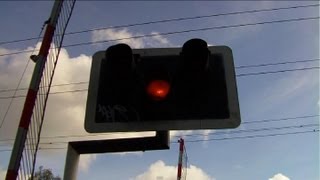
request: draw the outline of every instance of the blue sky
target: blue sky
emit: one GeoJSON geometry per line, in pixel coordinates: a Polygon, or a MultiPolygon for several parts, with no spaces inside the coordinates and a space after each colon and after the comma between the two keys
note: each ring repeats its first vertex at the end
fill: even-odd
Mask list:
{"type": "MultiPolygon", "coordinates": [[[[171,142],[176,142],[179,135],[199,133],[204,135],[193,137],[185,137],[189,160],[188,179],[243,180],[254,179],[279,180],[320,179],[319,170],[319,133],[311,133],[271,137],[219,141],[187,142],[192,140],[286,133],[316,129],[320,127],[315,127],[251,133],[233,134],[233,131],[260,128],[284,127],[298,125],[319,124],[319,117],[263,123],[242,124],[237,130],[218,130],[228,134],[220,135],[214,131],[172,132],[171,142]]],[[[226,45],[232,48],[236,66],[302,60],[319,58],[319,19],[313,20],[260,25],[187,33],[124,41],[135,48],[170,47],[178,47],[191,38],[201,38],[213,45],[226,45]]],[[[179,2],[129,2],[77,1],[67,32],[181,17],[189,17],[239,11],[293,6],[298,5],[316,4],[316,1],[249,1],[245,2],[231,1],[222,2],[216,1],[197,2],[193,1],[179,2]]],[[[296,117],[319,114],[319,70],[307,70],[237,78],[242,122],[291,117],[296,117]]],[[[178,143],[172,143],[170,150],[121,154],[102,154],[82,157],[77,179],[109,179],[120,180],[133,179],[138,180],[155,178],[162,176],[166,179],[175,179],[178,156],[178,143]]],[[[297,18],[319,16],[319,7],[309,7],[296,9],[207,18],[192,20],[99,31],[65,36],[64,45],[98,40],[113,39],[130,36],[221,26],[297,18]]],[[[52,5],[52,1],[1,1],[0,6],[0,42],[37,36],[43,23],[49,16],[52,5]]],[[[42,136],[48,136],[86,134],[83,128],[86,92],[68,94],[50,95],[47,110],[42,136]]],[[[97,51],[104,50],[116,42],[63,49],[58,64],[54,84],[62,83],[88,81],[92,55],[97,51]]],[[[20,54],[13,56],[0,56],[0,89],[16,88],[29,54],[20,54]]],[[[58,150],[43,150],[39,152],[37,164],[53,169],[54,173],[63,176],[66,149],[58,150]]],[[[3,126],[0,130],[0,139],[14,138],[23,102],[22,98],[15,99],[3,126]]],[[[238,74],[251,72],[272,71],[319,66],[319,61],[235,70],[238,74]]],[[[36,46],[35,41],[29,41],[11,44],[0,45],[0,54],[31,49],[36,46]]],[[[0,179],[7,167],[11,151],[0,151],[0,179]]],[[[2,120],[9,103],[9,99],[0,99],[0,120],[2,120]]],[[[81,86],[57,87],[51,91],[61,91],[88,88],[86,84],[81,86]]],[[[29,65],[21,87],[28,86],[33,65],[29,65]]],[[[52,138],[43,140],[43,142],[57,142],[80,139],[72,138],[60,139],[52,138]]],[[[11,148],[12,143],[0,142],[0,150],[11,148]]],[[[133,133],[123,135],[99,136],[99,138],[108,137],[133,136],[133,133]]],[[[66,147],[66,144],[55,143],[49,147],[66,147]]],[[[0,93],[1,97],[13,95],[9,93],[0,93]]],[[[91,137],[84,137],[81,139],[94,139],[91,137]]]]}

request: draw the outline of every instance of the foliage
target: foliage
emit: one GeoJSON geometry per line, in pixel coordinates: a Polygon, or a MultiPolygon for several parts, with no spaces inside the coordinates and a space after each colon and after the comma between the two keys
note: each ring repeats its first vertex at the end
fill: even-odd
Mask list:
{"type": "MultiPolygon", "coordinates": [[[[43,166],[40,166],[38,171],[36,171],[34,175],[33,180],[60,180],[62,179],[58,176],[54,176],[54,174],[53,174],[51,169],[44,169],[43,166]]],[[[31,178],[28,179],[31,180],[31,178]]]]}

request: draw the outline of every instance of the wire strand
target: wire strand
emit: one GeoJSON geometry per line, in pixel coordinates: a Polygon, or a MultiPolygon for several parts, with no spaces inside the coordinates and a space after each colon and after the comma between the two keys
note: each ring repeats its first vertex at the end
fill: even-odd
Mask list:
{"type": "MultiPolygon", "coordinates": [[[[304,124],[292,126],[275,127],[265,128],[252,129],[240,130],[232,130],[228,132],[226,131],[210,132],[212,133],[204,134],[197,133],[184,135],[182,136],[186,137],[191,137],[204,136],[206,137],[212,135],[219,135],[234,134],[251,133],[267,131],[281,130],[286,129],[295,129],[311,127],[319,127],[319,126],[318,122],[317,124],[304,124]]],[[[174,136],[178,138],[180,136],[174,136]]]]}
{"type": "MultiPolygon", "coordinates": [[[[63,48],[67,48],[80,46],[84,46],[96,44],[106,43],[120,41],[134,39],[148,38],[152,37],[161,36],[166,36],[179,34],[195,32],[204,31],[214,30],[225,29],[242,27],[253,26],[269,24],[281,23],[292,22],[302,21],[311,20],[315,20],[320,18],[319,16],[314,16],[316,17],[306,17],[290,19],[268,21],[253,23],[249,23],[232,25],[216,26],[196,29],[192,29],[179,31],[166,32],[160,33],[154,33],[143,35],[134,36],[130,36],[125,38],[121,38],[102,40],[98,41],[86,42],[71,44],[62,46],[63,48]]],[[[30,52],[30,51],[25,50],[27,51],[20,51],[11,53],[1,54],[0,53],[0,57],[2,56],[6,56],[20,54],[30,52]]]]}
{"type": "MultiPolygon", "coordinates": [[[[241,77],[254,76],[263,75],[279,73],[290,72],[301,71],[312,70],[316,70],[320,69],[320,67],[316,66],[318,67],[299,68],[295,69],[290,69],[274,71],[266,71],[250,73],[237,74],[236,77],[241,77]]],[[[82,92],[86,92],[89,90],[87,89],[78,89],[74,90],[64,91],[51,92],[48,94],[53,94],[51,95],[58,94],[73,93],[82,92]]],[[[0,100],[3,99],[19,98],[23,98],[27,96],[23,95],[19,95],[17,96],[8,96],[0,97],[0,100]]],[[[45,94],[40,94],[43,95],[45,94]]]]}
{"type": "MultiPolygon", "coordinates": [[[[229,137],[223,138],[214,138],[210,139],[194,140],[187,140],[184,142],[191,142],[189,143],[200,142],[215,141],[230,140],[247,139],[257,138],[272,137],[276,136],[291,135],[303,134],[308,133],[312,133],[319,132],[318,128],[313,130],[305,131],[292,132],[280,133],[275,134],[259,135],[245,136],[237,137],[233,137],[227,138],[229,137]]],[[[175,142],[170,142],[173,143],[177,143],[175,142]]]]}
{"type": "Polygon", "coordinates": [[[280,73],[287,72],[299,71],[303,71],[310,70],[319,69],[320,67],[316,66],[317,67],[308,67],[304,68],[288,69],[284,70],[272,71],[265,71],[259,72],[247,73],[239,74],[235,75],[238,77],[251,76],[263,75],[270,74],[280,73]]]}
{"type": "MultiPolygon", "coordinates": [[[[292,121],[300,119],[306,119],[318,117],[320,116],[320,114],[316,114],[314,115],[297,116],[293,117],[278,118],[272,119],[264,119],[252,121],[245,121],[240,124],[263,123],[275,122],[286,121],[292,121]]],[[[105,133],[103,134],[83,134],[73,135],[75,134],[52,136],[43,136],[40,138],[45,139],[51,139],[70,138],[92,137],[105,136],[117,135],[121,135],[121,133],[105,133]]],[[[294,127],[299,128],[302,126],[313,126],[316,124],[302,124],[304,125],[300,125],[287,127],[285,128],[292,128],[294,127]]],[[[261,129],[252,129],[248,130],[239,130],[240,133],[241,132],[242,134],[242,131],[261,131],[261,129]]],[[[0,143],[1,142],[13,141],[15,139],[0,139],[0,143]]],[[[175,136],[171,136],[177,138],[181,137],[181,135],[177,135],[175,136]]],[[[224,132],[215,132],[219,134],[223,133],[224,132]]],[[[197,134],[202,136],[204,135],[202,134],[197,134]]],[[[266,130],[263,127],[264,131],[266,130]]],[[[186,136],[190,136],[188,135],[183,135],[186,136]]],[[[276,127],[274,128],[278,128],[280,127],[276,127]]],[[[235,131],[235,132],[239,132],[237,131],[235,131]]]]}
{"type": "MultiPolygon", "coordinates": [[[[65,33],[65,35],[71,35],[84,33],[101,30],[112,29],[126,28],[129,27],[140,26],[153,24],[164,23],[181,21],[199,19],[206,18],[223,16],[232,15],[249,14],[262,12],[277,11],[281,10],[298,9],[303,8],[318,7],[320,4],[312,4],[308,5],[303,5],[284,7],[272,8],[258,9],[254,10],[238,11],[215,14],[205,15],[187,17],[183,17],[167,19],[159,20],[152,21],[139,23],[135,23],[123,25],[110,26],[110,27],[95,28],[77,31],[69,32],[65,33]]],[[[34,37],[30,37],[32,38],[28,38],[16,40],[6,41],[0,42],[0,45],[15,43],[33,40],[38,38],[34,37]]],[[[59,34],[55,35],[58,36],[62,36],[59,34]]]]}
{"type": "MultiPolygon", "coordinates": [[[[264,63],[260,64],[244,65],[236,66],[235,69],[250,68],[261,67],[268,66],[272,66],[288,64],[301,63],[311,62],[320,61],[320,58],[316,58],[314,59],[309,59],[293,61],[287,61],[275,63],[264,63]]],[[[88,81],[81,81],[79,82],[73,82],[67,83],[55,84],[51,85],[51,87],[55,87],[66,86],[75,85],[88,84],[88,81]]],[[[0,93],[8,92],[16,90],[12,88],[10,89],[2,89],[1,88],[0,93]]],[[[21,88],[17,90],[21,91],[29,89],[28,88],[24,87],[26,88],[21,88]]],[[[46,87],[47,86],[41,87],[43,86],[39,87],[42,88],[46,87]]]]}
{"type": "Polygon", "coordinates": [[[319,63],[320,59],[320,58],[316,58],[314,59],[307,59],[303,60],[291,61],[287,61],[275,63],[264,63],[260,64],[246,65],[242,65],[234,67],[237,69],[252,68],[260,67],[271,66],[283,65],[288,64],[304,63],[309,62],[314,62],[318,61],[319,63]]]}
{"type": "Polygon", "coordinates": [[[231,25],[227,25],[210,27],[194,29],[185,30],[168,32],[158,33],[156,34],[152,33],[152,34],[133,36],[124,38],[110,39],[98,41],[86,42],[73,44],[62,46],[66,48],[70,47],[81,46],[105,43],[124,40],[135,39],[147,38],[159,36],[167,36],[171,35],[187,33],[194,32],[205,31],[212,30],[225,29],[243,27],[250,26],[254,26],[268,24],[282,23],[289,22],[293,22],[311,20],[315,20],[320,18],[319,16],[314,16],[316,17],[306,17],[290,19],[267,21],[254,23],[250,23],[231,25]]]}
{"type": "MultiPolygon", "coordinates": [[[[313,129],[315,130],[302,131],[290,132],[273,134],[259,135],[250,136],[246,136],[227,138],[215,138],[204,140],[185,140],[185,142],[195,143],[198,142],[206,142],[215,141],[232,140],[249,139],[258,138],[262,138],[280,136],[293,135],[306,134],[311,133],[315,133],[319,132],[319,129],[313,129]]],[[[39,150],[62,150],[67,149],[66,147],[39,147],[39,150]]],[[[7,152],[12,151],[12,149],[0,149],[0,152],[7,152]]],[[[169,142],[172,144],[176,144],[179,142],[173,141],[169,142]]]]}
{"type": "MultiPolygon", "coordinates": [[[[22,82],[22,80],[25,75],[27,69],[30,63],[30,60],[32,59],[29,58],[25,66],[18,82],[17,86],[14,90],[14,92],[13,96],[16,96],[17,92],[18,90],[19,92],[19,88],[22,82]]],[[[0,125],[0,129],[1,129],[7,117],[9,111],[12,105],[13,101],[13,99],[11,99],[2,119],[0,125]]],[[[47,23],[44,23],[41,29],[37,38],[36,44],[38,43],[43,32],[44,28],[46,24],[47,23]]],[[[37,47],[34,47],[31,53],[31,55],[33,54],[36,48],[37,47]]]]}

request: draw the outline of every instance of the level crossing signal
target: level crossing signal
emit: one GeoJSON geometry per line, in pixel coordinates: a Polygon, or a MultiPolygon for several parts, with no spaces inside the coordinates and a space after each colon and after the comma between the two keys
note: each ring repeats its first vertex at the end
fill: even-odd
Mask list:
{"type": "Polygon", "coordinates": [[[206,40],[198,39],[191,39],[184,43],[181,48],[167,48],[133,49],[127,44],[118,44],[111,46],[105,51],[100,51],[94,54],[91,69],[87,103],[85,119],[85,129],[90,133],[105,132],[115,132],[177,130],[214,129],[235,128],[240,125],[240,114],[234,66],[232,51],[228,46],[207,46],[206,40]]]}

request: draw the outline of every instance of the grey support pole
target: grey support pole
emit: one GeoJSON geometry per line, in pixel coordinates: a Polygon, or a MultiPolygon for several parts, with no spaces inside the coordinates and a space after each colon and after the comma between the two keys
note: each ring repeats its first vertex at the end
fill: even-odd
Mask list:
{"type": "Polygon", "coordinates": [[[170,140],[169,131],[157,131],[155,137],[145,137],[131,138],[117,139],[97,140],[77,141],[69,142],[67,152],[65,165],[64,176],[64,180],[76,180],[79,160],[80,154],[87,154],[108,153],[123,152],[142,151],[165,150],[170,148],[169,138],[170,140]]]}
{"type": "Polygon", "coordinates": [[[80,154],[76,151],[70,143],[69,141],[67,151],[65,167],[64,172],[64,180],[76,180],[78,167],[80,154]]]}

